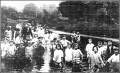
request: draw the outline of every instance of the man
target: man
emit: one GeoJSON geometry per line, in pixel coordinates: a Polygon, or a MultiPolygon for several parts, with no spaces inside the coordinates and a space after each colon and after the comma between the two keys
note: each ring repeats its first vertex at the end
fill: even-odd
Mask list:
{"type": "Polygon", "coordinates": [[[15,53],[14,65],[15,69],[20,69],[21,72],[23,68],[24,69],[26,65],[25,58],[25,48],[24,43],[21,43],[18,47],[15,53]]]}
{"type": "Polygon", "coordinates": [[[106,52],[107,54],[107,59],[111,57],[114,53],[112,41],[110,40],[109,39],[108,44],[106,52]]]}
{"type": "Polygon", "coordinates": [[[24,28],[23,26],[22,32],[22,36],[24,40],[30,40],[33,35],[32,32],[31,27],[30,29],[31,24],[29,23],[28,22],[25,26],[24,28]]]}
{"type": "Polygon", "coordinates": [[[117,47],[113,47],[114,53],[107,61],[111,66],[114,73],[115,72],[120,72],[120,59],[119,48],[117,47]]]}
{"type": "Polygon", "coordinates": [[[98,51],[101,55],[102,49],[103,46],[101,41],[98,41],[97,43],[98,51]]]}
{"type": "Polygon", "coordinates": [[[61,41],[60,41],[63,46],[63,47],[65,50],[67,46],[67,42],[68,44],[69,42],[66,38],[65,36],[64,36],[61,41]]]}
{"type": "Polygon", "coordinates": [[[43,55],[44,55],[45,50],[43,46],[42,47],[42,43],[39,39],[39,43],[38,41],[37,45],[33,50],[33,66],[35,67],[36,66],[38,70],[39,70],[44,63],[43,55]]]}

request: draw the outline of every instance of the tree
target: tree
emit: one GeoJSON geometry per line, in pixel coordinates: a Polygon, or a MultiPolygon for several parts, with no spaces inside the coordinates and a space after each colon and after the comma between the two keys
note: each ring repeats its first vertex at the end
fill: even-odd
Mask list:
{"type": "Polygon", "coordinates": [[[67,2],[62,2],[59,7],[59,11],[62,13],[63,17],[69,17],[69,19],[74,19],[74,18],[78,19],[82,17],[83,17],[85,9],[87,5],[85,4],[81,1],[65,1],[67,2]]]}
{"type": "Polygon", "coordinates": [[[67,17],[70,19],[67,21],[71,21],[68,23],[71,24],[71,29],[77,30],[81,32],[79,33],[94,35],[98,36],[103,35],[107,35],[107,37],[113,37],[115,38],[119,36],[116,34],[120,34],[118,32],[114,33],[109,33],[107,32],[112,32],[120,30],[118,29],[119,15],[119,4],[116,0],[116,2],[108,2],[92,1],[88,2],[78,1],[64,1],[66,2],[61,2],[61,4],[59,6],[59,10],[61,13],[63,17],[67,17]],[[114,35],[116,36],[109,36],[111,35],[115,34],[114,35]],[[73,26],[77,26],[78,27],[73,27],[73,26]],[[87,20],[87,24],[86,22],[87,20]]]}
{"type": "Polygon", "coordinates": [[[18,14],[17,10],[13,9],[15,8],[7,7],[2,7],[1,10],[1,14],[2,12],[1,17],[3,18],[7,17],[12,19],[16,19],[15,20],[18,18],[18,14]]]}
{"type": "Polygon", "coordinates": [[[38,8],[33,4],[31,3],[26,5],[25,6],[23,10],[23,14],[26,15],[30,17],[36,17],[38,8]]]}

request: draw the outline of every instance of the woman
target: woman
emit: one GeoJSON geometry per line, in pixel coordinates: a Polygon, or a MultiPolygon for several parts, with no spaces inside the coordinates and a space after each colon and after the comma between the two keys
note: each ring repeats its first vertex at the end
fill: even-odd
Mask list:
{"type": "Polygon", "coordinates": [[[100,54],[98,52],[98,48],[99,47],[95,46],[93,48],[93,53],[91,57],[91,68],[94,70],[98,70],[98,68],[100,68],[104,66],[104,63],[102,59],[100,54]]]}

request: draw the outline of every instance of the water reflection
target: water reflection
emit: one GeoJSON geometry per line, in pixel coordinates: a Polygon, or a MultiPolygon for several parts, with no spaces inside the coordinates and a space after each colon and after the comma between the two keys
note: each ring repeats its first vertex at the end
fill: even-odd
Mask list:
{"type": "Polygon", "coordinates": [[[50,50],[51,49],[47,48],[45,50],[44,56],[43,54],[44,63],[39,72],[49,72],[50,70],[50,64],[49,66],[50,62],[50,58],[51,60],[50,53],[51,55],[50,50]]]}

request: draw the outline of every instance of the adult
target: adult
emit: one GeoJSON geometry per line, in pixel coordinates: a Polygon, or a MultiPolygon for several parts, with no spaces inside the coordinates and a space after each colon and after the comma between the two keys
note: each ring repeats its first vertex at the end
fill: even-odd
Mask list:
{"type": "Polygon", "coordinates": [[[31,24],[29,23],[25,24],[25,27],[22,28],[22,36],[24,40],[30,40],[33,36],[31,28],[31,24]]]}
{"type": "Polygon", "coordinates": [[[91,64],[90,62],[91,67],[90,68],[98,70],[95,68],[99,68],[98,69],[104,66],[105,65],[100,54],[98,52],[98,48],[99,47],[95,46],[93,48],[93,53],[91,57],[91,64]]]}
{"type": "Polygon", "coordinates": [[[111,66],[114,73],[115,72],[120,72],[120,68],[119,70],[120,66],[120,59],[119,48],[117,47],[113,47],[114,53],[107,61],[111,66]]]}
{"type": "Polygon", "coordinates": [[[45,49],[42,45],[42,41],[41,43],[40,39],[36,45],[36,47],[34,47],[33,51],[33,55],[32,60],[33,58],[33,63],[34,67],[37,67],[38,71],[40,69],[44,62],[43,56],[45,51],[45,49]]]}
{"type": "Polygon", "coordinates": [[[113,44],[111,40],[109,40],[108,43],[107,50],[106,51],[107,55],[107,59],[111,57],[114,53],[113,46],[113,44]]]}

